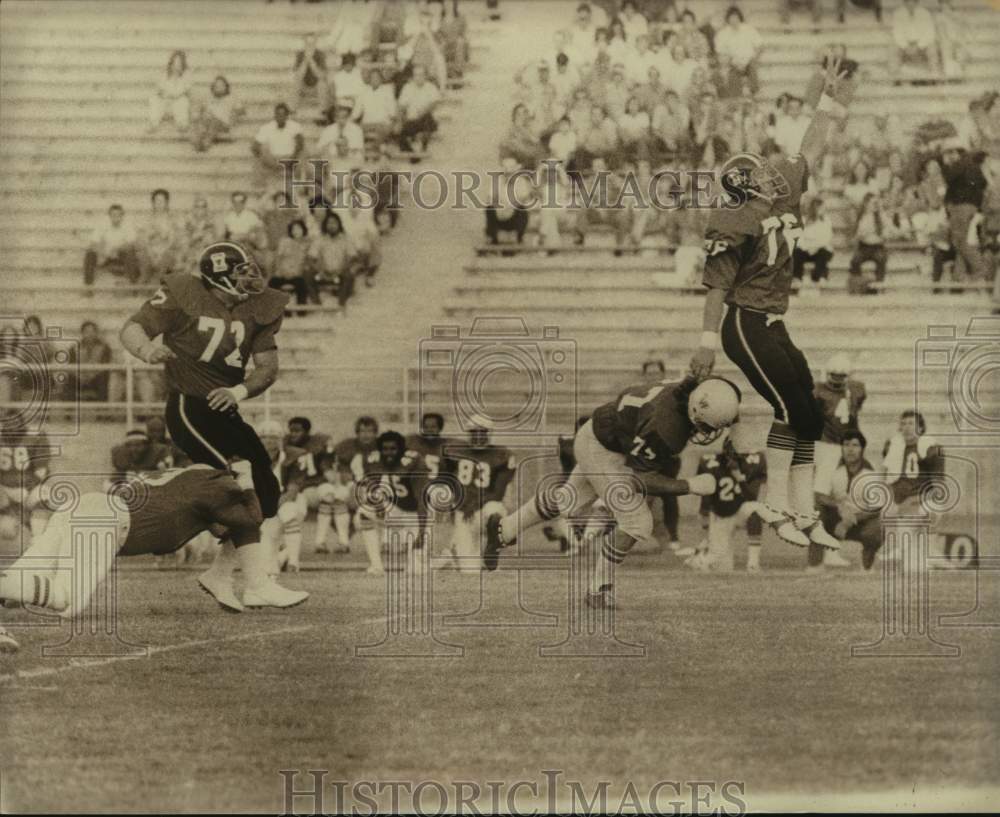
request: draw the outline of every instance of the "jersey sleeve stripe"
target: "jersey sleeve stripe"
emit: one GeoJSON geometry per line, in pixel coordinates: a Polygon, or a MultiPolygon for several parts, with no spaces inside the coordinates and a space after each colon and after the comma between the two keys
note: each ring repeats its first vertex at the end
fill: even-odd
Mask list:
{"type": "Polygon", "coordinates": [[[222,468],[227,467],[227,461],[225,457],[205,439],[205,438],[194,426],[189,419],[185,410],[185,394],[179,394],[179,413],[181,418],[185,425],[194,437],[210,452],[217,458],[222,468]]]}

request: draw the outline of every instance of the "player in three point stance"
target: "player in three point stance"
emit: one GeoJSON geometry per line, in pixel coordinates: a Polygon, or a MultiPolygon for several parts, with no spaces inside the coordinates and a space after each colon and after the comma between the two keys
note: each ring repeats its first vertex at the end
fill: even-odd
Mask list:
{"type": "Polygon", "coordinates": [[[699,466],[698,474],[707,473],[715,477],[716,489],[711,495],[703,496],[699,512],[706,535],[704,546],[697,551],[688,564],[695,570],[728,572],[734,569],[732,532],[739,523],[745,523],[748,539],[747,572],[760,571],[761,522],[756,513],[758,493],[766,477],[766,464],[760,453],[752,451],[738,451],[731,432],[727,437],[720,452],[704,455],[699,466]]]}
{"type": "MultiPolygon", "coordinates": [[[[249,607],[289,607],[306,601],[308,593],[277,588],[269,574],[273,566],[273,556],[259,534],[262,517],[256,494],[248,484],[244,488],[230,472],[199,464],[133,480],[131,490],[113,487],[107,492],[83,493],[76,508],[56,511],[42,536],[0,576],[0,599],[44,607],[75,616],[84,610],[112,564],[100,554],[86,555],[88,567],[80,577],[73,574],[73,519],[113,519],[118,545],[116,556],[172,553],[204,530],[235,545],[235,556],[224,556],[199,580],[225,609],[237,612],[249,607]],[[232,569],[239,563],[246,582],[242,603],[232,588],[232,569]],[[205,577],[218,580],[216,587],[207,587],[205,577]]],[[[99,547],[102,537],[85,537],[90,546],[99,547]]]]}
{"type": "Polygon", "coordinates": [[[823,415],[813,395],[813,380],[806,358],[790,339],[781,316],[787,311],[792,280],[792,256],[801,227],[800,198],[807,188],[808,169],[819,161],[834,114],[846,115],[846,109],[834,97],[846,74],[839,72],[839,61],[832,61],[827,70],[822,94],[797,156],[769,161],[753,153],[736,154],[723,164],[719,178],[729,200],[727,205],[713,212],[706,233],[703,282],[708,289],[704,310],[702,342],[691,360],[692,373],[702,378],[713,370],[720,322],[723,349],[761,396],[773,406],[774,419],[767,441],[768,493],[758,512],[764,522],[772,526],[783,540],[805,548],[811,543],[830,549],[838,549],[840,543],[825,530],[815,509],[813,486],[815,444],[823,431],[823,415]]]}
{"type": "Polygon", "coordinates": [[[289,296],[266,287],[266,279],[248,250],[236,242],[224,241],[209,245],[200,256],[198,277],[182,273],[167,276],[159,290],[125,324],[119,336],[128,352],[148,363],[164,363],[169,394],[165,414],[171,438],[193,461],[225,470],[232,459],[244,459],[250,463],[253,480],[264,518],[276,516],[281,490],[265,448],[251,426],[244,421],[238,410],[239,402],[262,393],[274,383],[278,374],[278,354],[275,340],[289,296]],[[246,374],[247,359],[253,358],[254,370],[246,374]],[[159,334],[164,338],[162,346],[153,341],[159,334]]]}
{"type": "MultiPolygon", "coordinates": [[[[642,384],[628,388],[615,400],[599,407],[576,434],[574,445],[576,464],[567,482],[570,495],[575,497],[574,508],[561,507],[541,487],[534,498],[508,516],[491,515],[487,521],[487,540],[483,563],[488,570],[496,570],[500,549],[514,543],[519,519],[522,533],[542,521],[565,515],[572,517],[625,478],[638,478],[647,494],[708,495],[715,490],[715,479],[706,473],[687,480],[666,477],[675,465],[674,460],[690,442],[707,445],[738,420],[741,395],[737,387],[723,378],[711,377],[700,383],[692,377],[676,383],[642,384]]],[[[598,559],[594,582],[588,596],[588,604],[595,607],[614,607],[611,575],[637,541],[651,539],[654,521],[648,504],[641,500],[631,509],[611,508],[620,536],[616,545],[606,545],[598,559]]]]}

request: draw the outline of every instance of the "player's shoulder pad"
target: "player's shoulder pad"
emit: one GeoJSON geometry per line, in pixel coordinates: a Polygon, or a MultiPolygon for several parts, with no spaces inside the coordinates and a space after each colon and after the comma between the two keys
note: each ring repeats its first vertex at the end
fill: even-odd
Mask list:
{"type": "Polygon", "coordinates": [[[248,303],[256,321],[264,325],[273,323],[283,315],[285,309],[291,297],[286,293],[267,287],[263,292],[250,298],[248,303]]]}
{"type": "Polygon", "coordinates": [[[174,302],[179,308],[192,313],[199,311],[198,305],[204,291],[203,286],[199,278],[186,273],[173,273],[164,277],[162,289],[174,302]]]}

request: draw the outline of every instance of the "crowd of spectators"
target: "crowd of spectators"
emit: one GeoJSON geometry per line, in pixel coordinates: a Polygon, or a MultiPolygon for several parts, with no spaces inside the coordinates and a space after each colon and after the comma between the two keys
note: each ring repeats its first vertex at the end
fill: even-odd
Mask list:
{"type": "MultiPolygon", "coordinates": [[[[579,2],[572,20],[554,35],[552,52],[517,71],[510,124],[499,143],[498,160],[507,177],[524,168],[533,172],[536,196],[518,196],[521,212],[501,193],[485,214],[488,243],[530,241],[550,251],[572,244],[583,245],[594,232],[611,233],[616,253],[641,246],[647,236],[656,236],[679,258],[679,274],[665,277],[673,284],[693,283],[705,214],[689,208],[691,189],[663,190],[676,209],[632,207],[629,199],[615,209],[569,195],[574,189],[583,193],[597,172],[606,172],[610,202],[632,177],[644,192],[644,181],[662,170],[716,169],[727,156],[747,150],[771,157],[795,155],[813,115],[808,103],[819,98],[826,67],[834,60],[852,80],[861,67],[841,43],[821,46],[800,94],[783,93],[771,104],[760,99],[758,65],[766,44],[750,18],[735,4],[709,19],[699,19],[694,3],[579,2]],[[553,189],[569,207],[550,207],[553,189]]],[[[845,233],[850,250],[848,289],[853,293],[873,293],[885,279],[894,245],[918,243],[932,255],[935,282],[954,260],[953,280],[969,283],[993,281],[996,264],[996,202],[988,181],[995,174],[1000,118],[995,94],[986,94],[971,103],[968,117],[935,138],[905,133],[896,116],[879,116],[868,130],[853,122],[831,133],[827,155],[810,173],[809,192],[803,202],[804,232],[793,261],[796,278],[826,282],[839,235],[845,233]]],[[[924,57],[924,72],[960,75],[969,55],[963,24],[948,0],[906,0],[887,21],[891,70],[899,77],[906,65],[924,57]]],[[[783,19],[800,10],[821,17],[819,2],[789,2],[782,6],[783,19]]],[[[853,3],[870,9],[883,21],[880,2],[853,3]]]]}

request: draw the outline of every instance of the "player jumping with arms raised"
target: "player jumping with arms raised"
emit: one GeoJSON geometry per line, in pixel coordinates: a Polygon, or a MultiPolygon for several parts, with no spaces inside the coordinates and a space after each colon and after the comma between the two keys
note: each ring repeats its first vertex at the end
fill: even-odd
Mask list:
{"type": "MultiPolygon", "coordinates": [[[[269,455],[258,436],[237,410],[240,402],[265,392],[277,379],[279,363],[275,338],[280,328],[288,296],[265,286],[267,280],[247,249],[238,243],[225,241],[210,245],[201,253],[198,277],[182,273],[167,276],[161,288],[125,324],[119,336],[128,352],[148,363],[164,363],[169,394],[166,406],[166,422],[172,439],[193,461],[225,470],[233,458],[248,460],[264,519],[276,516],[281,492],[269,455]],[[254,370],[246,372],[247,359],[253,358],[254,370]],[[153,341],[162,334],[162,345],[153,341]]],[[[274,582],[259,589],[277,606],[286,606],[297,595],[274,582]]],[[[231,587],[202,582],[202,586],[219,599],[231,596],[231,587]]],[[[233,554],[225,545],[219,557],[225,559],[233,554]]],[[[240,557],[252,558],[249,550],[240,557]]]]}
{"type": "Polygon", "coordinates": [[[823,415],[813,395],[813,380],[806,358],[790,339],[781,316],[787,311],[792,279],[792,256],[801,226],[800,200],[807,187],[809,166],[816,166],[824,149],[829,125],[846,114],[846,108],[834,98],[847,73],[841,73],[839,60],[829,64],[815,115],[804,136],[799,155],[770,161],[749,152],[728,158],[721,170],[721,182],[730,204],[713,212],[706,234],[703,282],[708,289],[704,310],[702,341],[690,364],[696,377],[707,377],[713,369],[720,324],[723,349],[761,396],[773,406],[774,419],[767,441],[768,493],[757,513],[786,541],[804,548],[811,543],[834,550],[840,546],[837,540],[825,531],[815,510],[814,482],[814,445],[823,432],[823,415]]]}

